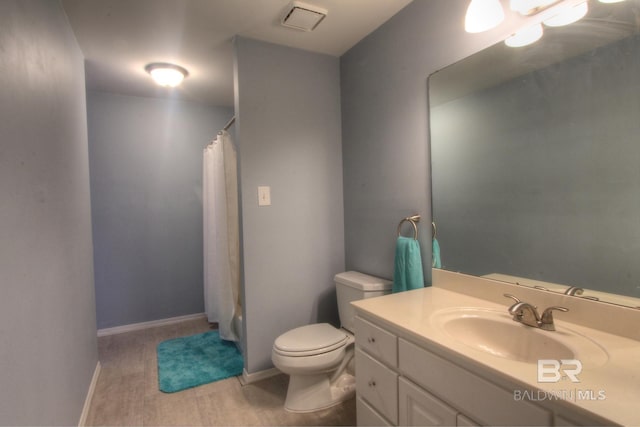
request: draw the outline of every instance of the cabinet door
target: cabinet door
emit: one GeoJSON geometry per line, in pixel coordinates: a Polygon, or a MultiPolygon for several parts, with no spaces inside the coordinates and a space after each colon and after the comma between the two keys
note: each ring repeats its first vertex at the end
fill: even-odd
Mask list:
{"type": "Polygon", "coordinates": [[[484,425],[535,426],[547,426],[552,425],[552,413],[544,408],[526,400],[515,400],[512,390],[505,389],[472,372],[468,371],[449,361],[425,349],[407,341],[399,338],[399,367],[404,376],[411,379],[415,384],[436,394],[444,401],[450,402],[456,406],[461,412],[484,425]]]}
{"type": "Polygon", "coordinates": [[[454,426],[457,422],[457,411],[444,403],[431,394],[420,388],[406,379],[401,377],[399,380],[399,425],[406,426],[454,426]]]}

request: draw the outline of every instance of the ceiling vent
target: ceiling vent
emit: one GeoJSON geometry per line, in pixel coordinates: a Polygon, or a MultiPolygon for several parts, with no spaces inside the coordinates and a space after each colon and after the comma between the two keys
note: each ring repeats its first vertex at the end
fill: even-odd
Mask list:
{"type": "Polygon", "coordinates": [[[328,12],[327,10],[314,6],[296,1],[294,1],[289,6],[281,22],[282,26],[304,31],[313,31],[318,25],[326,16],[328,12]]]}

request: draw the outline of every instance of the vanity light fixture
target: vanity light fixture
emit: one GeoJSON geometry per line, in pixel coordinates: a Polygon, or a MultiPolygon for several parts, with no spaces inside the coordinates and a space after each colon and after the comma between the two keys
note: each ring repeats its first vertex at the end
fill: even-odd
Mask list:
{"type": "Polygon", "coordinates": [[[559,2],[561,0],[510,0],[510,6],[511,10],[515,11],[521,14],[526,16],[535,14],[549,7],[554,4],[559,2]]]}
{"type": "Polygon", "coordinates": [[[154,81],[159,85],[165,87],[175,87],[181,84],[184,78],[188,76],[188,71],[184,68],[174,64],[166,63],[151,63],[146,66],[145,69],[151,76],[154,81]]]}
{"type": "Polygon", "coordinates": [[[501,4],[499,0],[471,0],[466,12],[465,19],[465,31],[469,33],[477,33],[487,31],[498,26],[504,19],[505,15],[501,4]]]}
{"type": "MultiPolygon", "coordinates": [[[[505,18],[503,10],[499,0],[471,0],[466,11],[465,22],[465,30],[470,33],[476,33],[489,30],[500,24],[505,18]]],[[[551,27],[557,27],[571,24],[585,17],[589,10],[588,0],[585,0],[573,6],[560,8],[558,13],[543,21],[544,25],[551,27]]],[[[510,11],[525,16],[531,16],[558,4],[562,0],[510,0],[510,11]]],[[[505,39],[505,45],[512,47],[520,47],[533,43],[541,38],[543,34],[543,29],[541,25],[537,24],[519,31],[505,39]]],[[[603,3],[618,3],[626,0],[598,0],[603,3]]]]}
{"type": "Polygon", "coordinates": [[[538,24],[531,26],[517,32],[511,36],[505,39],[505,44],[510,47],[521,47],[526,46],[535,42],[541,38],[543,34],[543,28],[541,24],[538,24]]]}
{"type": "Polygon", "coordinates": [[[586,1],[575,6],[568,8],[564,10],[558,14],[544,21],[543,20],[544,24],[551,27],[555,27],[567,25],[574,23],[583,18],[587,14],[588,10],[588,2],[586,1]]]}

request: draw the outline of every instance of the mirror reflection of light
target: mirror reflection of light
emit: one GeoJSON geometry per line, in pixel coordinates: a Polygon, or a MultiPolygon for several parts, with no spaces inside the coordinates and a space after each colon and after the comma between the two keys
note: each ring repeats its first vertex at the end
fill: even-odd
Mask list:
{"type": "Polygon", "coordinates": [[[557,0],[510,0],[510,6],[511,10],[515,11],[523,15],[528,15],[533,12],[540,9],[551,5],[557,2],[557,0]]]}
{"type": "Polygon", "coordinates": [[[587,14],[588,10],[588,2],[585,1],[573,7],[564,10],[558,14],[544,21],[544,24],[548,26],[555,27],[567,25],[576,22],[581,19],[587,14]]]}
{"type": "Polygon", "coordinates": [[[535,42],[541,38],[543,34],[543,29],[541,24],[537,24],[519,31],[514,34],[506,39],[505,40],[505,44],[510,47],[519,47],[526,46],[535,42]]]}
{"type": "Polygon", "coordinates": [[[489,30],[499,25],[504,19],[505,15],[499,0],[471,0],[466,12],[465,21],[465,31],[469,33],[477,33],[489,30]]]}

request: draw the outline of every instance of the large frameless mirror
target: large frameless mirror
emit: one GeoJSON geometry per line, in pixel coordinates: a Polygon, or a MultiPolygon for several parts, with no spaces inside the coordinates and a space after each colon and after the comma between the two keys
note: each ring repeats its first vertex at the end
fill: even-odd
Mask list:
{"type": "Polygon", "coordinates": [[[582,20],[566,27],[546,28],[543,38],[529,46],[512,48],[500,43],[433,74],[429,80],[433,210],[444,269],[503,280],[593,299],[636,307],[640,306],[640,34],[640,0],[604,4],[594,0],[589,2],[590,12],[582,20]]]}

